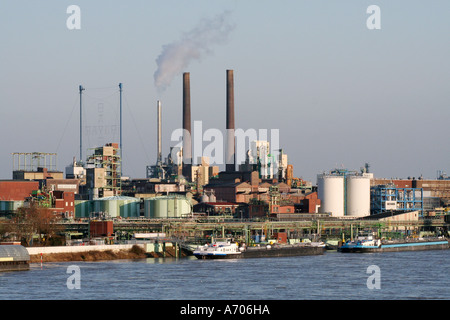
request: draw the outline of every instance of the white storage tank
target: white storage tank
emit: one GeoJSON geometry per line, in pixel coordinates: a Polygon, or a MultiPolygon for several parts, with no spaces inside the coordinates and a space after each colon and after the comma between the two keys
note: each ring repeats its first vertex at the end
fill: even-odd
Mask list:
{"type": "Polygon", "coordinates": [[[361,217],[370,215],[370,177],[365,175],[348,175],[346,178],[347,183],[346,188],[346,195],[347,199],[346,204],[346,216],[357,217],[361,217]]]}
{"type": "Polygon", "coordinates": [[[330,213],[334,217],[343,217],[345,214],[345,186],[344,184],[345,180],[344,176],[337,175],[323,174],[319,174],[317,177],[318,193],[318,197],[321,201],[321,205],[319,209],[319,213],[330,213]]]}

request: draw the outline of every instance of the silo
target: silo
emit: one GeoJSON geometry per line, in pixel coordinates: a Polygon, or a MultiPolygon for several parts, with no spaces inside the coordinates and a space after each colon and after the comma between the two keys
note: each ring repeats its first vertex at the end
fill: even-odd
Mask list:
{"type": "Polygon", "coordinates": [[[345,177],[338,175],[322,174],[317,175],[318,191],[318,197],[321,201],[321,205],[319,211],[321,213],[330,213],[334,217],[341,217],[345,215],[345,177]]]}
{"type": "Polygon", "coordinates": [[[346,216],[361,217],[370,215],[370,177],[363,175],[348,175],[346,178],[347,186],[346,191],[347,203],[347,207],[346,216]]]}

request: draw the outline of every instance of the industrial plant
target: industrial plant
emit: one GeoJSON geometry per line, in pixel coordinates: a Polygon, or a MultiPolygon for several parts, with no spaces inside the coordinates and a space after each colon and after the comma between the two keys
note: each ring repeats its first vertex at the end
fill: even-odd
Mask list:
{"type": "MultiPolygon", "coordinates": [[[[226,133],[223,168],[206,156],[193,160],[190,78],[188,71],[182,74],[182,123],[183,135],[182,146],[171,146],[168,156],[163,155],[162,127],[164,122],[164,101],[155,101],[156,162],[146,165],[146,177],[130,179],[122,175],[122,84],[119,84],[120,96],[120,140],[91,149],[83,159],[82,117],[84,88],[79,85],[80,107],[80,156],[67,166],[64,173],[56,168],[56,153],[12,153],[14,166],[11,180],[0,181],[0,215],[3,223],[13,219],[24,208],[38,207],[59,218],[64,227],[58,231],[63,243],[69,244],[101,237],[108,244],[124,239],[136,239],[136,234],[156,233],[180,239],[226,236],[243,237],[248,241],[272,237],[282,242],[288,239],[323,236],[341,238],[354,232],[353,227],[361,229],[376,226],[384,232],[401,232],[408,235],[426,232],[448,236],[450,189],[450,179],[442,176],[434,180],[419,178],[395,179],[379,178],[371,171],[368,163],[358,170],[332,168],[317,175],[317,181],[307,181],[294,176],[294,168],[284,150],[265,140],[249,140],[245,160],[237,164],[235,131],[234,70],[226,70],[226,118],[224,122],[226,133]],[[89,228],[90,223],[101,221],[114,226],[106,233],[102,228],[89,228]]],[[[2,237],[21,241],[14,232],[6,232],[2,237]]]]}

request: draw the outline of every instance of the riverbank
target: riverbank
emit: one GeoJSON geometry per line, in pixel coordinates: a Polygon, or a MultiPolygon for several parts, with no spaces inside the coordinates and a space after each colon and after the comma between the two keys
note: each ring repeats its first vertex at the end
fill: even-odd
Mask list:
{"type": "Polygon", "coordinates": [[[168,247],[163,251],[154,252],[154,251],[149,252],[139,245],[133,245],[129,248],[119,249],[106,249],[98,250],[94,248],[94,246],[79,248],[73,248],[64,247],[52,250],[52,247],[47,247],[46,250],[34,248],[28,250],[30,253],[30,263],[40,263],[42,258],[42,262],[58,262],[81,261],[96,261],[107,260],[130,259],[162,258],[165,257],[185,257],[191,255],[192,253],[185,249],[177,249],[173,247],[168,247]],[[79,251],[75,249],[85,249],[79,251]]]}
{"type": "Polygon", "coordinates": [[[30,263],[40,263],[42,255],[42,262],[57,262],[80,261],[97,261],[106,260],[129,259],[144,259],[153,256],[150,254],[145,252],[145,251],[142,247],[135,245],[129,249],[117,250],[96,250],[77,252],[44,253],[40,254],[30,254],[30,263]]]}

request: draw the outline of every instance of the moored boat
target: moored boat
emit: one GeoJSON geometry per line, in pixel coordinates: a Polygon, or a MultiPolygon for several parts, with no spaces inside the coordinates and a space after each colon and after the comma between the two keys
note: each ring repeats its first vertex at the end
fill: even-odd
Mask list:
{"type": "Polygon", "coordinates": [[[0,247],[0,271],[16,271],[29,270],[30,258],[29,254],[26,248],[21,245],[14,244],[10,245],[5,245],[1,244],[0,247]]]}
{"type": "Polygon", "coordinates": [[[227,241],[225,242],[217,242],[199,247],[192,253],[199,259],[229,259],[252,258],[275,257],[301,256],[312,255],[320,255],[324,253],[326,244],[317,242],[300,243],[291,245],[263,245],[253,247],[239,246],[236,242],[227,241]]]}
{"type": "Polygon", "coordinates": [[[378,252],[412,251],[427,250],[441,250],[449,248],[449,243],[447,239],[443,238],[425,238],[394,240],[386,240],[376,239],[369,235],[365,237],[359,237],[353,241],[348,241],[341,246],[337,251],[344,252],[355,252],[359,253],[378,252]]]}

